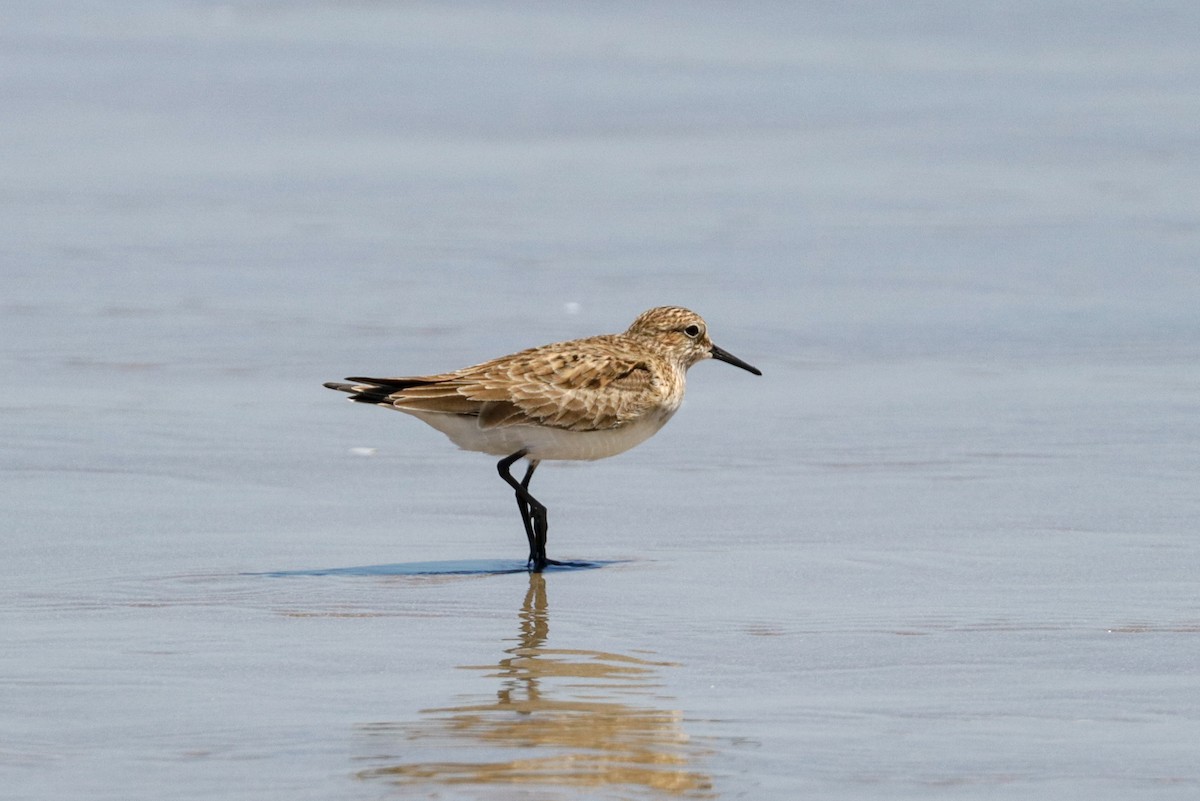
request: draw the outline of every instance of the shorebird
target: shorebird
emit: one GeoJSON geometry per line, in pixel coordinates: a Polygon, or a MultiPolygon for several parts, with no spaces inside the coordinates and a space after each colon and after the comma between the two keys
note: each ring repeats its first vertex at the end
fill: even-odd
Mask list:
{"type": "Polygon", "coordinates": [[[597,460],[624,452],[656,434],[680,407],[684,396],[686,371],[694,364],[712,357],[761,376],[761,371],[712,343],[704,319],[682,307],[662,306],[643,312],[624,333],[603,335],[541,346],[443,374],[387,378],[351,377],[323,386],[350,394],[350,400],[390,408],[413,415],[448,436],[461,449],[501,456],[497,472],[514,491],[529,545],[528,566],[537,573],[557,562],[546,557],[547,507],[529,492],[530,481],[540,462],[550,460],[597,460]],[[509,470],[522,457],[529,463],[522,479],[518,481],[509,470]]]}

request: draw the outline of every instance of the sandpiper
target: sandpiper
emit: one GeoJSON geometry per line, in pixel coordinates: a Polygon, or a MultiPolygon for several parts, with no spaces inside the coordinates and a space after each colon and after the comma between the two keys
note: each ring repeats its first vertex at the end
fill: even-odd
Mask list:
{"type": "Polygon", "coordinates": [[[504,457],[496,464],[500,475],[515,492],[529,546],[528,566],[539,573],[549,564],[562,564],[546,558],[547,508],[530,493],[529,483],[538,465],[545,460],[594,460],[622,453],[657,433],[679,408],[684,397],[686,371],[697,362],[713,357],[761,376],[761,371],[711,343],[704,319],[682,307],[662,306],[643,312],[623,334],[609,334],[541,346],[444,374],[388,378],[352,377],[323,386],[351,394],[350,400],[387,407],[413,415],[447,435],[460,448],[504,457]],[[523,458],[528,461],[527,471],[519,482],[510,472],[511,465],[523,458]]]}

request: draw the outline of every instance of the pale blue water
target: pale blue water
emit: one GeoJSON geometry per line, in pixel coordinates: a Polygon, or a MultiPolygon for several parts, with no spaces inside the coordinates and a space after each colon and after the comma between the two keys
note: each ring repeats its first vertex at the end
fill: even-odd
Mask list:
{"type": "Polygon", "coordinates": [[[820,4],[478,5],[163,2],[8,6],[0,11],[0,360],[7,379],[0,389],[0,780],[11,799],[583,798],[1195,798],[1200,791],[1200,314],[1200,8],[1190,3],[820,4]],[[650,443],[605,463],[543,466],[533,486],[551,510],[550,556],[595,565],[528,578],[516,506],[488,458],[462,453],[414,419],[349,405],[319,384],[351,374],[436,372],[542,342],[622,329],[646,306],[682,303],[706,315],[716,343],[763,369],[762,378],[714,362],[693,369],[686,408],[650,443]]]}

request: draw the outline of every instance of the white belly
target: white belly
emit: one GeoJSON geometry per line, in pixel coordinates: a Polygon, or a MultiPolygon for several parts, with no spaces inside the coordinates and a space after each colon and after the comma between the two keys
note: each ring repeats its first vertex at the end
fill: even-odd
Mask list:
{"type": "Polygon", "coordinates": [[[619,454],[639,444],[657,432],[670,418],[673,412],[649,415],[620,428],[595,431],[574,431],[538,426],[507,426],[484,429],[478,426],[478,417],[462,415],[402,410],[406,413],[417,417],[446,435],[460,448],[505,457],[523,449],[530,458],[537,460],[595,460],[619,454]]]}

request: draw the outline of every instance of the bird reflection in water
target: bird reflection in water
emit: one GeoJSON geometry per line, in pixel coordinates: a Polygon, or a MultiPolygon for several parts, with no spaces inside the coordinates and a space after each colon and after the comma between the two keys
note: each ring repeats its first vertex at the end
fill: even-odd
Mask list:
{"type": "Polygon", "coordinates": [[[692,768],[691,763],[704,754],[682,730],[682,713],[628,701],[652,701],[655,696],[658,669],[671,665],[630,656],[596,651],[545,647],[550,631],[545,576],[533,572],[520,614],[520,635],[497,665],[463,667],[487,671],[502,682],[496,696],[451,707],[422,710],[423,719],[414,723],[365,724],[361,730],[373,739],[410,752],[477,749],[477,760],[404,762],[361,771],[359,778],[388,782],[411,790],[417,785],[476,786],[483,789],[550,786],[592,789],[609,786],[645,797],[711,797],[711,777],[692,768]]]}

